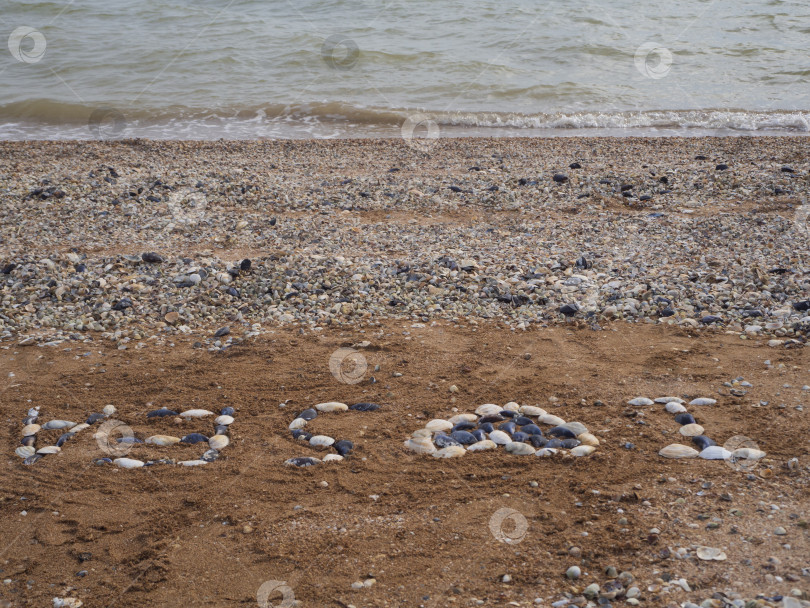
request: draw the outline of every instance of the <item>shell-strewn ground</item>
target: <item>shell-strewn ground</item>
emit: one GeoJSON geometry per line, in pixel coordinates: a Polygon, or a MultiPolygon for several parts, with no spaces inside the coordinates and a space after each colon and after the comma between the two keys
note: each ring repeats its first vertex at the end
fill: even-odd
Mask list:
{"type": "MultiPolygon", "coordinates": [[[[719,607],[781,605],[781,595],[807,599],[810,587],[808,404],[810,365],[805,349],[809,270],[802,204],[808,187],[808,139],[442,140],[425,156],[397,141],[160,143],[0,143],[0,297],[0,460],[0,606],[51,606],[54,597],[75,598],[88,606],[256,606],[265,592],[274,606],[547,606],[565,600],[578,607],[609,597],[613,605],[679,606],[689,601],[719,607]],[[29,467],[15,453],[28,409],[39,405],[41,419],[80,422],[109,403],[136,438],[212,433],[212,419],[145,418],[155,408],[234,410],[229,443],[215,462],[188,468],[164,464],[129,470],[92,463],[105,455],[89,427],[29,467]],[[499,448],[445,460],[409,452],[403,442],[429,421],[511,401],[584,425],[600,442],[592,456],[518,456],[499,448]],[[742,435],[768,454],[749,470],[721,461],[663,459],[658,452],[670,443],[690,443],[663,404],[631,406],[629,399],[666,396],[715,398],[716,404],[687,408],[718,444],[742,435]],[[306,424],[307,432],[355,443],[345,461],[300,468],[283,465],[288,458],[328,454],[293,438],[288,427],[298,412],[326,401],[379,403],[379,411],[325,412],[306,424]],[[335,364],[335,352],[355,348],[348,369],[335,364]],[[581,577],[565,578],[574,565],[581,577]]],[[[197,460],[206,447],[135,445],[125,455],[134,460],[197,460]]],[[[53,444],[64,430],[40,430],[37,448],[53,444]]]]}

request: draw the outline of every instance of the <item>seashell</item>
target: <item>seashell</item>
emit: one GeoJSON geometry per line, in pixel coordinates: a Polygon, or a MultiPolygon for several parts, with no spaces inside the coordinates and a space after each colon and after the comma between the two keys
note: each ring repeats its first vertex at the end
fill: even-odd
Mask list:
{"type": "Polygon", "coordinates": [[[709,398],[697,398],[689,402],[689,406],[690,405],[702,406],[715,405],[717,400],[709,398]]]}
{"type": "Polygon", "coordinates": [[[101,420],[103,420],[107,417],[102,413],[91,413],[85,421],[86,424],[91,425],[101,420]]]}
{"type": "Polygon", "coordinates": [[[293,430],[292,435],[294,439],[299,439],[308,442],[312,435],[312,434],[302,430],[293,430]]]}
{"type": "Polygon", "coordinates": [[[27,426],[27,425],[36,423],[38,419],[38,416],[29,416],[25,418],[24,418],[22,422],[23,426],[27,426]]]}
{"type": "Polygon", "coordinates": [[[508,411],[510,411],[519,412],[520,408],[519,404],[513,401],[510,401],[504,405],[502,409],[508,411]]]}
{"type": "Polygon", "coordinates": [[[35,453],[45,455],[55,454],[61,452],[61,448],[57,446],[53,445],[52,446],[48,446],[41,448],[35,453]]]}
{"type": "Polygon", "coordinates": [[[177,416],[179,415],[176,411],[163,407],[162,408],[148,412],[147,414],[147,418],[163,417],[170,416],[177,416]]]}
{"type": "Polygon", "coordinates": [[[687,409],[680,403],[673,401],[666,403],[665,408],[667,412],[674,414],[682,413],[687,412],[687,409]]]}
{"type": "Polygon", "coordinates": [[[527,406],[521,406],[519,412],[525,416],[539,417],[548,413],[542,408],[534,406],[527,406]]]}
{"type": "Polygon", "coordinates": [[[184,418],[201,418],[214,414],[211,411],[203,409],[191,409],[180,413],[180,416],[184,418]]]}
{"type": "Polygon", "coordinates": [[[23,437],[35,435],[41,428],[41,426],[37,424],[30,424],[23,427],[22,432],[23,437]]]}
{"type": "Polygon", "coordinates": [[[587,456],[591,454],[597,450],[594,446],[586,445],[580,445],[570,450],[570,454],[577,457],[587,456]]]}
{"type": "Polygon", "coordinates": [[[103,414],[107,416],[111,416],[115,414],[116,413],[116,409],[113,405],[109,404],[110,405],[105,405],[102,409],[103,414]]]}
{"type": "Polygon", "coordinates": [[[497,415],[503,408],[495,404],[484,404],[475,409],[475,414],[481,416],[492,416],[497,415]]]}
{"type": "Polygon", "coordinates": [[[743,459],[747,459],[758,460],[766,456],[766,452],[753,448],[744,447],[733,450],[731,454],[731,458],[735,460],[743,459]]]}
{"type": "Polygon", "coordinates": [[[510,410],[501,410],[498,415],[502,417],[503,418],[513,418],[518,415],[518,413],[514,411],[510,410]]]}
{"type": "Polygon", "coordinates": [[[559,449],[559,448],[563,448],[563,442],[558,438],[550,438],[552,439],[548,440],[544,447],[559,449]]]}
{"type": "Polygon", "coordinates": [[[289,430],[296,430],[301,429],[306,426],[307,422],[304,418],[296,418],[289,424],[289,430]]]}
{"type": "Polygon", "coordinates": [[[533,424],[533,420],[523,415],[520,415],[513,418],[513,422],[517,425],[522,427],[533,424]]]}
{"type": "Polygon", "coordinates": [[[493,449],[497,449],[497,444],[490,440],[486,439],[486,440],[479,441],[471,445],[466,449],[469,451],[479,451],[493,449]]]}
{"type": "Polygon", "coordinates": [[[541,448],[547,445],[549,440],[541,435],[530,435],[529,439],[529,443],[535,448],[541,448]]]}
{"type": "Polygon", "coordinates": [[[170,446],[180,442],[182,440],[176,437],[164,435],[156,435],[148,437],[145,441],[145,443],[148,444],[160,446],[170,446]]]}
{"type": "Polygon", "coordinates": [[[568,438],[561,441],[562,447],[569,450],[574,448],[580,445],[580,441],[574,438],[568,438]]]}
{"type": "Polygon", "coordinates": [[[450,458],[463,456],[466,453],[466,449],[461,446],[457,445],[452,445],[441,449],[432,454],[437,458],[450,458]]]}
{"type": "Polygon", "coordinates": [[[713,445],[715,446],[708,446],[699,453],[699,458],[710,460],[726,460],[730,459],[732,454],[727,450],[721,446],[713,445]]]}
{"type": "Polygon", "coordinates": [[[539,417],[539,422],[549,425],[556,426],[564,425],[566,421],[557,416],[550,414],[546,414],[539,417]]]}
{"type": "Polygon", "coordinates": [[[430,437],[432,436],[432,432],[428,429],[422,428],[423,429],[419,429],[415,430],[412,434],[412,437],[430,437]]]}
{"type": "Polygon", "coordinates": [[[132,436],[124,436],[116,439],[116,442],[120,444],[140,444],[145,442],[137,437],[132,436]]]}
{"type": "Polygon", "coordinates": [[[424,427],[432,432],[436,432],[445,431],[452,429],[454,425],[450,421],[441,419],[435,419],[428,422],[424,427]]]}
{"type": "Polygon", "coordinates": [[[660,450],[658,455],[668,458],[677,459],[698,457],[698,451],[691,447],[680,444],[671,444],[660,450]]]}
{"type": "Polygon", "coordinates": [[[477,428],[474,423],[467,421],[462,421],[457,423],[452,427],[451,432],[460,431],[466,431],[477,428]]]}
{"type": "Polygon", "coordinates": [[[36,443],[37,438],[36,435],[30,435],[22,438],[20,443],[24,446],[34,446],[36,443]]]}
{"type": "Polygon", "coordinates": [[[220,415],[214,421],[216,425],[221,425],[228,426],[234,422],[234,417],[227,415],[220,415]]]}
{"type": "Polygon", "coordinates": [[[536,456],[541,457],[551,456],[558,453],[558,450],[554,448],[540,448],[535,453],[536,456]]]}
{"type": "Polygon", "coordinates": [[[128,469],[137,468],[143,467],[145,463],[139,460],[127,458],[117,458],[113,460],[113,463],[119,467],[128,469]]]}
{"type": "Polygon", "coordinates": [[[90,427],[90,424],[86,423],[80,423],[70,429],[71,433],[75,434],[84,430],[90,427]]]}
{"type": "Polygon", "coordinates": [[[188,444],[192,445],[201,442],[208,442],[209,438],[203,434],[197,433],[191,433],[181,438],[181,443],[188,444]]]}
{"type": "Polygon", "coordinates": [[[320,459],[312,457],[297,457],[286,460],[284,464],[288,466],[305,467],[315,465],[321,463],[320,459]]]}
{"type": "Polygon", "coordinates": [[[326,448],[334,444],[336,442],[333,438],[323,435],[316,435],[310,438],[309,442],[313,447],[317,447],[326,448]]]}
{"type": "Polygon", "coordinates": [[[512,421],[508,421],[498,426],[500,431],[501,430],[511,435],[512,434],[517,431],[517,426],[512,421]]]}
{"type": "Polygon", "coordinates": [[[587,433],[588,431],[587,427],[583,424],[575,421],[576,422],[566,422],[565,424],[559,425],[563,428],[566,428],[572,431],[576,437],[577,436],[584,433],[587,433]]]}
{"type": "Polygon", "coordinates": [[[471,445],[479,440],[475,435],[466,431],[456,431],[451,433],[450,437],[457,442],[462,445],[471,445]]]}
{"type": "Polygon", "coordinates": [[[428,437],[415,437],[404,442],[405,447],[417,453],[421,454],[436,453],[436,447],[428,437]]]}
{"type": "Polygon", "coordinates": [[[209,463],[209,461],[201,459],[197,459],[193,460],[180,461],[176,463],[179,465],[188,467],[195,466],[201,466],[205,465],[209,463]]]}
{"type": "Polygon", "coordinates": [[[36,406],[36,407],[29,408],[28,412],[27,413],[28,416],[38,416],[39,414],[40,406],[36,406]]]}
{"type": "Polygon", "coordinates": [[[701,451],[708,447],[717,445],[715,441],[708,437],[704,435],[692,436],[692,441],[701,451]]]}
{"type": "Polygon", "coordinates": [[[704,428],[698,424],[695,423],[691,424],[686,424],[680,428],[680,432],[683,436],[692,437],[698,436],[704,434],[704,428]]]}
{"type": "Polygon", "coordinates": [[[61,448],[68,440],[74,436],[74,432],[69,432],[61,435],[57,441],[55,445],[61,448]]]}
{"type": "Polygon", "coordinates": [[[212,462],[218,459],[220,454],[217,450],[213,449],[209,449],[200,457],[207,462],[212,462]]]}
{"type": "Polygon", "coordinates": [[[597,437],[590,433],[587,432],[577,436],[577,438],[581,443],[582,445],[589,446],[598,446],[600,443],[597,437]]]}
{"type": "Polygon", "coordinates": [[[473,414],[465,413],[467,414],[460,414],[456,415],[449,419],[449,422],[454,425],[464,422],[468,422],[475,423],[479,420],[477,415],[473,414]]]}
{"type": "Polygon", "coordinates": [[[34,464],[39,460],[43,458],[44,457],[40,454],[35,454],[26,458],[23,462],[23,464],[29,466],[34,464]]]}
{"type": "Polygon", "coordinates": [[[322,412],[338,412],[347,411],[348,407],[346,404],[338,402],[326,402],[315,405],[315,409],[322,412]]]}
{"type": "Polygon", "coordinates": [[[437,447],[442,448],[455,445],[456,446],[461,444],[453,438],[443,433],[440,433],[435,436],[434,442],[437,447]]]}
{"type": "Polygon", "coordinates": [[[531,435],[542,435],[543,433],[541,429],[537,425],[533,424],[529,424],[521,427],[521,432],[531,435]]]}
{"type": "Polygon", "coordinates": [[[215,425],[214,435],[229,435],[230,431],[230,427],[229,426],[221,425],[217,425],[216,427],[215,425]]]}
{"type": "Polygon", "coordinates": [[[354,445],[351,441],[347,440],[340,440],[335,442],[332,446],[339,455],[344,456],[350,453],[353,449],[354,445]]]}
{"type": "Polygon", "coordinates": [[[296,418],[300,418],[305,420],[310,421],[317,417],[318,413],[314,408],[308,408],[300,413],[296,418]]]}
{"type": "Polygon", "coordinates": [[[112,459],[105,457],[101,458],[98,458],[93,460],[93,464],[100,466],[103,465],[112,463],[112,459]]]}
{"type": "Polygon", "coordinates": [[[375,411],[380,409],[380,405],[373,403],[361,402],[348,407],[350,410],[363,411],[375,411]]]}
{"type": "Polygon", "coordinates": [[[16,448],[15,453],[19,457],[24,459],[35,454],[37,450],[31,446],[20,446],[16,448]]]}
{"type": "Polygon", "coordinates": [[[670,396],[672,397],[661,397],[654,399],[654,403],[665,404],[673,402],[675,403],[683,404],[684,400],[678,397],[670,396]]]}
{"type": "Polygon", "coordinates": [[[638,397],[628,401],[627,404],[633,406],[646,406],[653,405],[655,401],[653,401],[648,398],[642,397],[638,397]]]}
{"type": "Polygon", "coordinates": [[[512,442],[511,436],[505,432],[500,430],[496,430],[489,434],[489,439],[497,445],[506,445],[512,442]]]}
{"type": "Polygon", "coordinates": [[[234,408],[229,406],[224,408],[223,408],[220,413],[221,415],[226,416],[233,416],[235,412],[234,408]]]}
{"type": "Polygon", "coordinates": [[[344,460],[344,456],[337,454],[328,454],[323,458],[322,462],[339,462],[344,460]]]}
{"type": "Polygon", "coordinates": [[[577,434],[568,428],[564,426],[556,426],[546,432],[547,435],[552,437],[569,438],[575,438],[577,434]]]}
{"type": "Polygon", "coordinates": [[[682,413],[675,416],[675,420],[678,424],[685,425],[692,424],[696,422],[694,418],[691,414],[687,413],[682,413]]]}
{"type": "Polygon", "coordinates": [[[703,546],[702,546],[697,548],[696,554],[699,559],[706,561],[723,561],[727,559],[726,555],[721,549],[703,546]]]}
{"type": "Polygon", "coordinates": [[[69,429],[77,425],[75,423],[70,421],[62,420],[51,420],[42,425],[42,430],[54,430],[69,429]]]}
{"type": "Polygon", "coordinates": [[[511,438],[513,442],[525,442],[529,440],[530,435],[520,431],[518,431],[513,433],[511,438]]]}
{"type": "Polygon", "coordinates": [[[520,442],[513,441],[505,445],[505,450],[510,453],[517,455],[531,455],[535,453],[535,449],[528,444],[520,442]]]}

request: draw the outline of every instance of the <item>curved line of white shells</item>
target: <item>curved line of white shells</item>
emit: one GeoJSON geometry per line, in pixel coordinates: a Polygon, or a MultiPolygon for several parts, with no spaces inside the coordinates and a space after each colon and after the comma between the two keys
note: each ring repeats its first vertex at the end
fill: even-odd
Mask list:
{"type": "MultiPolygon", "coordinates": [[[[344,455],[330,453],[321,458],[311,456],[295,457],[286,460],[284,464],[290,466],[302,466],[301,461],[306,461],[306,466],[327,462],[340,462],[344,460],[344,455]]],[[[349,410],[349,406],[344,403],[335,401],[317,404],[312,408],[321,413],[330,412],[344,412],[349,410]]],[[[309,445],[321,449],[328,448],[335,443],[335,439],[325,435],[313,435],[308,440],[309,445]]],[[[287,428],[291,431],[302,430],[309,421],[299,416],[294,419],[287,428]]]]}
{"type": "MultiPolygon", "coordinates": [[[[729,450],[724,446],[717,445],[707,446],[701,452],[688,445],[673,443],[659,450],[659,456],[672,459],[682,459],[699,457],[708,460],[749,460],[754,461],[762,459],[766,454],[765,452],[751,447],[739,447],[733,450],[729,450]]],[[[656,404],[664,404],[666,411],[674,415],[688,413],[684,400],[678,397],[669,396],[657,398],[653,400],[643,397],[638,397],[626,402],[632,406],[648,406],[656,404]]],[[[696,437],[704,434],[704,429],[700,424],[690,423],[681,426],[679,431],[681,435],[687,438],[696,437]]],[[[694,399],[687,404],[691,406],[711,406],[716,404],[716,399],[702,397],[694,399]]]]}
{"type": "Polygon", "coordinates": [[[535,455],[541,457],[550,456],[564,450],[560,448],[535,448],[527,443],[512,441],[509,433],[499,430],[486,434],[488,438],[471,444],[467,447],[460,445],[452,445],[439,449],[434,445],[433,438],[437,435],[449,430],[463,421],[476,422],[479,417],[494,416],[505,410],[530,418],[536,418],[542,424],[566,427],[574,433],[581,444],[567,451],[572,455],[578,457],[587,456],[596,451],[599,441],[581,422],[567,422],[560,417],[550,414],[540,407],[527,405],[521,406],[514,402],[509,402],[502,407],[495,404],[484,404],[475,409],[475,414],[463,413],[448,419],[434,419],[427,423],[424,428],[416,430],[404,444],[408,449],[419,454],[430,454],[437,458],[452,458],[462,456],[468,452],[485,451],[503,446],[506,451],[514,455],[535,455]]]}
{"type": "MultiPolygon", "coordinates": [[[[85,422],[80,424],[65,420],[51,420],[41,425],[35,423],[39,415],[41,407],[37,406],[28,410],[27,420],[33,418],[29,423],[23,426],[22,433],[23,438],[36,436],[40,430],[62,430],[69,432],[72,436],[88,428],[93,425],[85,422]]],[[[37,449],[33,446],[21,445],[15,449],[15,454],[24,459],[24,464],[33,464],[41,457],[58,453],[62,451],[62,447],[55,445],[47,446],[37,449]]],[[[163,446],[171,446],[181,442],[181,438],[167,435],[153,435],[144,440],[144,444],[163,446]]],[[[216,434],[208,439],[209,450],[215,450],[217,453],[229,445],[230,441],[228,435],[216,434]]],[[[121,468],[130,469],[145,467],[147,462],[130,458],[123,457],[112,459],[112,463],[121,468]]],[[[212,411],[201,409],[190,409],[177,414],[182,418],[189,419],[199,419],[215,415],[212,411]]],[[[229,426],[235,421],[232,415],[219,415],[214,421],[215,428],[219,426],[229,426]]],[[[183,466],[199,466],[209,464],[210,461],[201,459],[179,461],[175,464],[183,466]]],[[[107,405],[101,410],[107,420],[116,413],[116,408],[112,405],[107,405]]],[[[109,434],[100,429],[92,437],[97,440],[108,440],[109,434]]],[[[160,461],[164,465],[167,461],[160,461]]]]}

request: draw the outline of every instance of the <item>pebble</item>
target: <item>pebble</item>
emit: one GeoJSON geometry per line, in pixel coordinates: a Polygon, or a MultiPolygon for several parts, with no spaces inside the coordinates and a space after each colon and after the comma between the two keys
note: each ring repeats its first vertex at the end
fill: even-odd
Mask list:
{"type": "Polygon", "coordinates": [[[332,447],[334,448],[339,455],[344,456],[349,454],[353,449],[354,445],[351,441],[347,440],[339,440],[334,443],[332,447]]]}
{"type": "Polygon", "coordinates": [[[143,467],[145,463],[139,460],[126,458],[117,458],[113,460],[113,464],[121,468],[131,469],[134,468],[139,468],[143,467]]]}
{"type": "Polygon", "coordinates": [[[220,413],[223,416],[232,416],[236,413],[233,407],[228,406],[228,407],[223,408],[220,413]]]}
{"type": "Polygon", "coordinates": [[[209,438],[203,434],[197,433],[191,433],[181,438],[181,443],[187,444],[191,444],[191,445],[202,442],[208,442],[209,438]]]}
{"type": "Polygon", "coordinates": [[[323,462],[339,462],[344,460],[344,456],[337,454],[328,454],[323,458],[323,462]]]}
{"type": "Polygon", "coordinates": [[[288,466],[304,467],[311,466],[321,463],[321,460],[313,457],[297,457],[286,460],[284,464],[288,466]]]}
{"type": "Polygon", "coordinates": [[[496,430],[489,434],[489,439],[498,445],[506,445],[512,442],[511,436],[505,432],[500,430],[496,430]]]}
{"type": "Polygon", "coordinates": [[[207,416],[214,415],[214,413],[208,410],[202,409],[191,409],[180,413],[180,416],[184,418],[202,418],[207,416]]]}
{"type": "Polygon", "coordinates": [[[307,425],[307,421],[303,418],[295,418],[289,425],[288,429],[293,431],[302,429],[307,425]]]}
{"type": "Polygon", "coordinates": [[[335,443],[335,441],[333,438],[323,435],[316,435],[310,438],[309,443],[314,447],[318,447],[325,448],[329,447],[335,443]]]}
{"type": "Polygon", "coordinates": [[[667,397],[661,397],[654,399],[654,403],[665,404],[672,403],[683,404],[685,401],[681,398],[673,396],[667,397]]]}
{"type": "Polygon", "coordinates": [[[353,405],[349,407],[350,410],[363,411],[363,412],[370,411],[375,411],[380,409],[380,405],[374,403],[362,402],[353,405]]]}
{"type": "Polygon", "coordinates": [[[586,432],[581,434],[576,437],[583,445],[588,446],[592,446],[596,447],[600,443],[598,438],[591,434],[586,432]]]}
{"type": "Polygon", "coordinates": [[[326,402],[315,405],[315,409],[322,412],[340,412],[347,411],[348,407],[346,404],[338,402],[326,402]]]}
{"type": "Polygon", "coordinates": [[[209,461],[202,459],[197,459],[195,460],[191,460],[181,461],[177,462],[178,465],[187,467],[208,465],[209,461]]]}
{"type": "Polygon", "coordinates": [[[475,413],[480,416],[494,416],[499,414],[499,412],[503,409],[499,406],[494,404],[484,404],[475,409],[475,413]]]}
{"type": "Polygon", "coordinates": [[[558,450],[554,448],[544,448],[536,450],[535,456],[542,457],[551,456],[558,453],[558,450]]]}
{"type": "Polygon", "coordinates": [[[300,413],[296,418],[301,419],[306,421],[310,421],[316,418],[318,414],[314,408],[308,408],[300,413]]]}
{"type": "Polygon", "coordinates": [[[566,577],[570,580],[575,580],[581,577],[581,569],[577,566],[571,566],[566,572],[566,577]]]}
{"type": "Polygon", "coordinates": [[[560,426],[565,424],[565,420],[557,416],[550,414],[545,414],[539,417],[539,422],[548,425],[556,426],[560,426]]]}
{"type": "Polygon", "coordinates": [[[715,441],[708,437],[704,435],[700,435],[692,437],[692,441],[696,446],[702,450],[708,447],[717,445],[715,441]]]}
{"type": "Polygon", "coordinates": [[[698,451],[691,447],[680,444],[671,444],[660,450],[658,455],[668,458],[676,459],[693,458],[699,455],[698,451]]]}
{"type": "Polygon", "coordinates": [[[51,420],[42,425],[42,430],[54,430],[69,429],[77,425],[75,423],[70,421],[62,420],[51,420]]]}
{"type": "Polygon", "coordinates": [[[533,416],[538,418],[547,414],[546,410],[539,407],[526,405],[528,406],[521,406],[520,413],[526,416],[533,416]]]}
{"type": "Polygon", "coordinates": [[[106,405],[102,408],[102,413],[108,417],[113,415],[116,413],[116,409],[113,405],[110,404],[106,405]]]}
{"type": "Polygon", "coordinates": [[[205,451],[201,457],[201,459],[208,462],[212,462],[218,459],[220,455],[219,451],[215,449],[210,449],[205,451]]]}
{"type": "Polygon", "coordinates": [[[572,431],[574,436],[575,437],[588,432],[587,427],[583,424],[579,422],[573,421],[575,422],[567,422],[559,426],[568,429],[572,431]]]}

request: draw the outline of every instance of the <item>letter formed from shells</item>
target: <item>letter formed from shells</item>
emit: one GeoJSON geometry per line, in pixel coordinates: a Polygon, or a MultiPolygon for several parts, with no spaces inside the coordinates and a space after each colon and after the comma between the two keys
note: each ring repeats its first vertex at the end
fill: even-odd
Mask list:
{"type": "MultiPolygon", "coordinates": [[[[23,422],[21,445],[15,450],[15,454],[23,459],[23,465],[33,465],[45,456],[60,453],[67,442],[82,431],[98,424],[98,429],[93,437],[101,450],[110,456],[93,459],[96,465],[113,464],[119,468],[132,469],[159,464],[177,464],[185,466],[201,466],[217,460],[221,451],[230,444],[230,427],[234,421],[234,409],[226,406],[215,419],[213,433],[209,435],[196,432],[188,433],[182,437],[162,434],[149,435],[145,440],[138,439],[127,424],[112,418],[118,410],[112,405],[105,405],[101,413],[91,413],[83,423],[56,419],[39,423],[40,406],[30,408],[23,422]],[[144,461],[128,457],[128,453],[135,444],[160,447],[202,444],[207,448],[199,458],[179,461],[172,458],[162,458],[144,461]],[[40,438],[51,435],[50,431],[60,432],[53,445],[46,445],[37,449],[37,443],[40,438]]],[[[145,414],[147,421],[158,421],[163,418],[170,417],[186,421],[201,420],[216,414],[206,409],[190,409],[179,413],[164,407],[145,414]]]]}
{"type": "Polygon", "coordinates": [[[549,414],[542,408],[530,405],[521,406],[512,401],[502,406],[489,403],[478,406],[474,413],[461,413],[447,419],[432,419],[422,428],[416,430],[403,443],[408,450],[417,454],[429,454],[436,458],[454,458],[463,456],[468,452],[486,452],[497,451],[501,446],[506,453],[516,456],[553,456],[561,451],[575,457],[589,456],[594,453],[600,442],[581,422],[568,422],[557,416],[549,414]]]}

